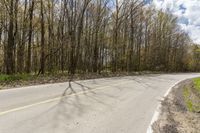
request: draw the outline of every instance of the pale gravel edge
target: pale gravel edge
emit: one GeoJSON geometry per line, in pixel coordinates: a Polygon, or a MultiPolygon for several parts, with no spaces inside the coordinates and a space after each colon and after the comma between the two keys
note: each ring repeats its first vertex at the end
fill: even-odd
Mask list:
{"type": "MultiPolygon", "coordinates": [[[[161,102],[160,102],[155,111],[149,126],[148,127],[147,131],[145,132],[148,133],[153,133],[152,124],[153,126],[154,122],[156,122],[158,119],[161,113],[161,102]]],[[[186,80],[191,79],[198,77],[200,76],[196,76],[192,78],[186,78],[178,81],[168,89],[168,90],[165,94],[163,98],[164,100],[166,98],[175,86],[182,82],[186,80]]]]}

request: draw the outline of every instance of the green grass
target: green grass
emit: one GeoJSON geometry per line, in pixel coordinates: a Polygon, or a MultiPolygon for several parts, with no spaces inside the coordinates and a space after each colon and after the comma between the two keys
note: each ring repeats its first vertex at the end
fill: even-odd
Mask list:
{"type": "Polygon", "coordinates": [[[195,88],[200,94],[200,78],[195,78],[194,80],[193,78],[194,86],[195,84],[195,88]]]}
{"type": "Polygon", "coordinates": [[[185,88],[183,93],[185,102],[188,110],[192,112],[194,111],[193,103],[191,99],[190,98],[190,94],[191,96],[189,89],[187,88],[185,88]]]}
{"type": "Polygon", "coordinates": [[[9,82],[23,80],[25,81],[30,80],[35,77],[33,75],[25,74],[21,74],[9,75],[1,74],[0,77],[0,82],[9,82]]]}
{"type": "Polygon", "coordinates": [[[193,79],[194,88],[190,87],[192,88],[184,88],[183,94],[185,103],[186,103],[187,109],[192,112],[199,112],[200,110],[200,103],[197,101],[200,101],[200,96],[199,98],[200,92],[200,78],[197,78],[193,79]],[[194,89],[196,90],[196,94],[193,94],[195,93],[191,90],[194,89]]]}

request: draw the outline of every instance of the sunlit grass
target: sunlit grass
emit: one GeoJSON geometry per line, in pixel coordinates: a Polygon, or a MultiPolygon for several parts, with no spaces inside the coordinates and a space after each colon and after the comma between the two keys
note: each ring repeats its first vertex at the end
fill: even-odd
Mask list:
{"type": "Polygon", "coordinates": [[[200,94],[200,78],[195,78],[194,80],[193,78],[194,86],[195,84],[195,88],[200,94]]]}
{"type": "Polygon", "coordinates": [[[192,112],[199,112],[200,110],[200,101],[199,103],[200,99],[200,78],[197,78],[193,79],[193,81],[194,87],[191,86],[191,88],[186,87],[183,92],[184,100],[188,110],[192,112]],[[194,89],[195,89],[195,91],[191,90],[194,89]]]}
{"type": "Polygon", "coordinates": [[[184,99],[188,110],[192,112],[193,111],[194,111],[192,99],[191,101],[190,96],[191,95],[189,89],[187,88],[185,88],[183,93],[184,95],[184,99]]]}

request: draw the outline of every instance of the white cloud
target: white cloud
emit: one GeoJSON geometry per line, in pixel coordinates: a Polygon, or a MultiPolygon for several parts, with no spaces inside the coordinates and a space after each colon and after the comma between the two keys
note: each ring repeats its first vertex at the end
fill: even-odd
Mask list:
{"type": "Polygon", "coordinates": [[[200,8],[200,0],[153,0],[153,6],[154,4],[157,9],[164,9],[165,11],[169,11],[173,13],[175,15],[180,19],[179,23],[184,30],[189,33],[189,34],[195,43],[199,43],[200,44],[200,8]]]}

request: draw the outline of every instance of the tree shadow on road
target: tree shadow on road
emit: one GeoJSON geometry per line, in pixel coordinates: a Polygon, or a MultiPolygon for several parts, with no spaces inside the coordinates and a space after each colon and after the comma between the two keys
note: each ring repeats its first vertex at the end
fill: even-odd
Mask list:
{"type": "Polygon", "coordinates": [[[95,92],[91,90],[94,89],[90,87],[75,81],[69,81],[68,87],[66,88],[62,95],[63,96],[74,94],[78,93],[74,90],[73,85],[74,84],[78,85],[79,87],[80,85],[81,91],[83,91],[85,95],[86,93],[87,92],[94,93],[95,95],[95,92]],[[68,92],[69,91],[71,92],[68,92]]]}
{"type": "Polygon", "coordinates": [[[102,100],[102,96],[104,99],[104,97],[113,99],[116,98],[111,95],[106,95],[103,93],[98,94],[93,91],[94,88],[85,85],[75,81],[70,83],[69,84],[69,85],[62,94],[60,100],[52,102],[53,103],[42,105],[40,109],[40,104],[37,108],[42,111],[39,111],[38,114],[36,110],[35,115],[34,115],[27,113],[22,114],[27,118],[19,122],[15,122],[17,123],[9,126],[9,129],[12,129],[16,131],[16,133],[20,132],[24,132],[24,129],[26,129],[25,131],[29,133],[33,133],[44,132],[50,127],[52,132],[56,132],[59,129],[64,127],[66,131],[71,128],[74,124],[73,119],[81,117],[85,113],[88,111],[95,112],[99,112],[103,113],[102,111],[94,107],[99,105],[103,108],[112,108],[112,105],[109,104],[102,100]],[[79,93],[74,86],[75,85],[80,86],[82,92],[80,95],[79,93]]]}

